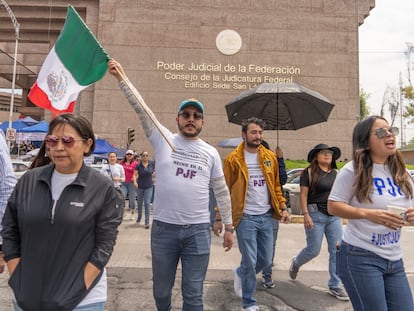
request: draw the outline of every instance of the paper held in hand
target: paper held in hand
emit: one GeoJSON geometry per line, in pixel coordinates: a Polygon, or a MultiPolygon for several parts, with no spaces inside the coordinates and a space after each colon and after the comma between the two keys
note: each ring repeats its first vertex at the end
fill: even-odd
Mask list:
{"type": "Polygon", "coordinates": [[[387,206],[387,210],[390,212],[395,214],[399,216],[405,221],[406,221],[406,214],[407,208],[403,207],[395,206],[387,206]]]}

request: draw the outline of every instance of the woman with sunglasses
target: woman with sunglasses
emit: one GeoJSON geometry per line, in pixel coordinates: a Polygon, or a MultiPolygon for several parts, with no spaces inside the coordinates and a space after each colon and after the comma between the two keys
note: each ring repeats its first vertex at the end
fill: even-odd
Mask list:
{"type": "Polygon", "coordinates": [[[367,310],[384,311],[391,310],[414,311],[413,298],[404,267],[400,242],[404,220],[414,224],[414,214],[413,183],[407,171],[401,154],[397,149],[396,137],[398,133],[398,128],[390,127],[386,119],[379,116],[371,116],[356,125],[353,132],[353,160],[343,167],[337,177],[329,197],[328,208],[330,213],[348,219],[348,223],[344,231],[337,258],[338,264],[337,272],[342,280],[351,300],[354,310],[358,311],[367,310]],[[397,206],[405,209],[405,214],[397,215],[387,209],[392,206],[397,206]]]}
{"type": "Polygon", "coordinates": [[[336,247],[341,239],[342,231],[342,222],[341,218],[329,214],[327,208],[327,200],[331,189],[337,174],[337,169],[336,160],[338,160],[341,154],[340,148],[335,147],[331,147],[325,144],[318,144],[312,149],[308,153],[307,159],[310,164],[302,173],[300,179],[300,205],[304,220],[307,246],[293,259],[289,271],[290,278],[294,280],[297,276],[300,267],[316,257],[320,252],[324,235],[328,243],[329,261],[329,271],[330,277],[328,281],[328,293],[338,299],[344,301],[350,300],[347,294],[341,287],[341,281],[336,272],[336,247]]]}
{"type": "Polygon", "coordinates": [[[10,197],[3,220],[3,250],[10,275],[9,284],[12,288],[14,309],[29,311],[82,310],[103,311],[106,299],[107,284],[105,267],[112,253],[118,231],[117,228],[122,219],[122,211],[115,188],[110,180],[92,168],[85,165],[83,159],[93,152],[95,145],[95,136],[90,123],[84,117],[72,114],[61,114],[50,123],[48,134],[45,140],[45,149],[52,163],[29,170],[22,176],[10,197]]]}

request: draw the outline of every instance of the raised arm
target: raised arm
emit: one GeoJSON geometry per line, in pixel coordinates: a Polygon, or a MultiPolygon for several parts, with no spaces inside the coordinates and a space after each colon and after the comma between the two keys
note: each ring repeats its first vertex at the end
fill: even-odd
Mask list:
{"type": "Polygon", "coordinates": [[[137,90],[129,80],[125,73],[123,68],[120,63],[113,59],[108,62],[108,72],[114,76],[119,81],[119,86],[130,104],[134,109],[138,115],[139,118],[144,131],[147,137],[151,135],[155,127],[154,122],[158,122],[155,116],[148,106],[145,103],[143,99],[137,90]],[[134,96],[137,95],[138,99],[134,96]]]}

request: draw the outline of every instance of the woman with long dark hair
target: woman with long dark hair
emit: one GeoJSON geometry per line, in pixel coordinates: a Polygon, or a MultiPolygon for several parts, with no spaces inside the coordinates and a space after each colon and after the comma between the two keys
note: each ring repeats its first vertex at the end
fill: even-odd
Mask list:
{"type": "Polygon", "coordinates": [[[327,200],[332,186],[337,174],[336,160],[340,157],[341,153],[339,148],[335,147],[331,147],[325,144],[319,144],[309,151],[307,159],[310,164],[302,173],[300,180],[300,204],[302,212],[304,216],[304,225],[306,233],[306,239],[307,245],[292,261],[289,271],[291,279],[296,279],[300,267],[314,258],[320,253],[322,242],[325,234],[328,243],[329,261],[329,270],[330,278],[328,282],[329,294],[340,300],[347,301],[349,298],[345,291],[341,288],[341,282],[336,272],[336,248],[341,239],[342,233],[342,220],[338,217],[329,214],[327,208],[327,200]]]}
{"type": "Polygon", "coordinates": [[[348,219],[337,257],[338,263],[338,274],[342,280],[351,300],[354,310],[358,311],[369,310],[382,311],[393,310],[410,311],[414,310],[413,297],[405,272],[400,241],[404,220],[414,224],[414,214],[413,183],[407,171],[401,154],[397,149],[396,138],[398,134],[398,128],[390,126],[385,118],[378,116],[371,116],[356,125],[353,132],[353,160],[345,165],[341,170],[335,182],[329,197],[328,208],[330,213],[348,219]],[[403,212],[397,215],[389,210],[399,207],[403,212]]]}

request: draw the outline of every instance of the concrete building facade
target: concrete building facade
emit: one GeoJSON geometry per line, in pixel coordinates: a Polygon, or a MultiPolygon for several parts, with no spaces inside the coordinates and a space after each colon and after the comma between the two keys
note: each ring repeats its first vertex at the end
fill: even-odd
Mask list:
{"type": "MultiPolygon", "coordinates": [[[[185,98],[196,97],[204,103],[206,108],[205,127],[202,132],[202,137],[214,146],[224,138],[240,136],[240,126],[228,123],[224,106],[235,96],[259,83],[266,82],[278,83],[295,82],[320,93],[332,101],[335,106],[327,122],[295,131],[279,131],[279,144],[284,150],[286,159],[305,159],[309,149],[321,142],[340,147],[342,151],[342,160],[351,158],[351,140],[352,130],[359,118],[358,29],[375,4],[375,0],[332,1],[322,0],[297,0],[293,1],[273,0],[200,0],[196,1],[158,0],[77,0],[73,1],[55,0],[7,0],[18,19],[28,21],[21,31],[27,41],[22,43],[22,50],[19,54],[19,64],[28,71],[26,86],[20,85],[23,89],[21,112],[29,115],[44,114],[25,100],[25,96],[41,65],[63,25],[68,3],[75,7],[110,55],[122,63],[128,76],[163,125],[173,131],[177,131],[175,120],[179,103],[185,98]],[[38,24],[40,14],[44,24],[38,24]],[[37,27],[44,30],[36,32],[37,27]],[[36,35],[37,42],[32,42],[36,35]]],[[[119,147],[125,147],[127,127],[135,128],[136,139],[131,147],[137,151],[152,150],[143,133],[136,115],[121,93],[114,78],[108,75],[82,93],[76,106],[76,112],[83,114],[91,120],[97,134],[119,147]]],[[[0,31],[0,51],[11,56],[14,48],[12,28],[0,31]]],[[[6,81],[10,74],[10,62],[6,64],[0,58],[0,74],[6,81]]],[[[276,147],[276,131],[266,131],[265,138],[272,147],[276,147]]],[[[8,14],[3,11],[0,15],[1,25],[5,24],[8,14]]],[[[223,157],[230,149],[219,149],[223,157]]],[[[2,81],[0,87],[6,87],[7,82],[2,81]]],[[[46,119],[51,117],[46,112],[46,119]]]]}

